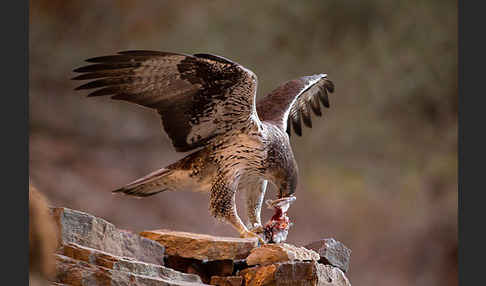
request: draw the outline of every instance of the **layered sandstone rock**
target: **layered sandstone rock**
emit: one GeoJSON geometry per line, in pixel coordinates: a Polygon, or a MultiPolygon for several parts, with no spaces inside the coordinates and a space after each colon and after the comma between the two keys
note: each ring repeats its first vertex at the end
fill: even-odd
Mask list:
{"type": "Polygon", "coordinates": [[[62,285],[179,285],[208,285],[203,283],[198,275],[183,273],[164,266],[164,247],[156,242],[133,233],[118,229],[110,223],[104,220],[82,212],[63,208],[53,208],[51,212],[60,229],[60,247],[56,252],[56,275],[53,282],[62,285]]]}
{"type": "Polygon", "coordinates": [[[342,271],[338,268],[329,265],[325,265],[318,263],[315,261],[304,262],[300,261],[277,263],[268,265],[249,268],[243,270],[239,272],[239,275],[243,277],[243,285],[248,286],[281,285],[290,285],[313,286],[317,285],[328,286],[349,286],[351,285],[342,271]]]}
{"type": "MultiPolygon", "coordinates": [[[[57,263],[57,271],[56,282],[69,285],[98,285],[102,286],[115,285],[132,285],[137,286],[139,285],[188,286],[207,285],[196,281],[197,282],[178,280],[173,280],[167,277],[155,275],[151,272],[129,272],[102,267],[83,261],[78,260],[62,255],[56,255],[57,263]]],[[[143,268],[138,269],[143,271],[143,268]]]]}
{"type": "Polygon", "coordinates": [[[226,260],[244,259],[249,255],[250,251],[258,245],[258,240],[255,238],[244,238],[222,237],[177,231],[165,230],[154,230],[152,231],[145,231],[140,233],[141,236],[148,238],[157,242],[164,246],[168,255],[195,259],[203,261],[226,260]]]}
{"type": "Polygon", "coordinates": [[[253,249],[250,254],[246,259],[246,261],[249,266],[256,265],[267,265],[279,262],[294,261],[317,261],[320,259],[319,254],[312,250],[307,249],[303,247],[298,247],[290,244],[284,243],[280,243],[278,244],[266,244],[261,247],[253,249]]]}
{"type": "Polygon", "coordinates": [[[134,233],[118,229],[112,224],[105,220],[80,211],[73,210],[66,208],[53,208],[52,213],[61,231],[60,237],[63,244],[74,243],[84,246],[100,250],[118,256],[130,257],[139,261],[156,264],[163,265],[164,247],[153,241],[140,236],[134,233]]]}
{"type": "MultiPolygon", "coordinates": [[[[166,258],[165,261],[166,266],[185,273],[191,273],[199,275],[204,283],[211,283],[212,277],[227,277],[232,276],[235,272],[235,262],[241,263],[250,253],[252,250],[258,246],[258,242],[256,238],[243,238],[223,237],[167,230],[142,231],[140,235],[158,242],[165,247],[166,258]]],[[[223,283],[235,283],[233,278],[223,283]]],[[[217,280],[220,284],[224,280],[217,280]]]]}
{"type": "Polygon", "coordinates": [[[214,236],[166,230],[144,231],[141,235],[118,229],[109,222],[85,213],[64,208],[51,209],[52,215],[60,229],[60,246],[56,252],[56,276],[51,285],[210,285],[231,286],[254,285],[318,285],[349,286],[350,284],[343,272],[348,269],[350,250],[336,240],[326,239],[301,247],[285,243],[264,245],[259,247],[256,239],[246,239],[214,236]]]}
{"type": "Polygon", "coordinates": [[[139,261],[133,258],[116,256],[109,253],[87,247],[85,247],[72,243],[69,244],[64,245],[58,250],[58,254],[66,256],[75,260],[81,261],[107,269],[125,272],[137,275],[141,275],[150,277],[166,279],[173,281],[179,281],[199,283],[202,281],[199,276],[192,274],[185,274],[163,266],[139,261]]]}

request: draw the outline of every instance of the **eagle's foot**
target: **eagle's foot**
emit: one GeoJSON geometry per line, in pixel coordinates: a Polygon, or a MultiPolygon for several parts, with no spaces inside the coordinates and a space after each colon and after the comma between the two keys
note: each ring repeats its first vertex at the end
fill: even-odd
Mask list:
{"type": "Polygon", "coordinates": [[[262,235],[264,231],[264,227],[260,224],[255,223],[251,229],[250,227],[250,231],[256,233],[260,235],[261,233],[262,235]]]}
{"type": "Polygon", "coordinates": [[[259,244],[264,244],[266,243],[260,235],[255,232],[247,230],[242,232],[241,231],[240,236],[243,238],[251,238],[255,237],[258,238],[259,244]]]}

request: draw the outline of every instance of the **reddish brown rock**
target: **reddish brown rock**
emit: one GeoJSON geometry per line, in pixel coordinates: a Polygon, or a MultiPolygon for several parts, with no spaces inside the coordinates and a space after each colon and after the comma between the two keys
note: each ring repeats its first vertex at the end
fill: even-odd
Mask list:
{"type": "Polygon", "coordinates": [[[282,243],[277,244],[266,244],[261,247],[253,249],[248,257],[247,256],[246,262],[249,266],[254,265],[266,265],[273,264],[278,262],[295,261],[312,261],[310,260],[319,261],[319,255],[315,251],[307,249],[303,247],[298,247],[290,244],[282,243]]]}
{"type": "Polygon", "coordinates": [[[243,278],[243,282],[245,286],[276,285],[292,285],[313,286],[317,285],[328,286],[349,286],[351,285],[348,280],[340,269],[329,265],[324,265],[320,264],[315,261],[309,262],[294,262],[278,263],[270,265],[249,268],[241,271],[239,273],[243,278]]]}
{"type": "Polygon", "coordinates": [[[277,269],[278,265],[267,265],[269,266],[264,266],[248,268],[243,270],[238,273],[243,279],[243,285],[248,286],[272,285],[275,285],[275,273],[277,269]]]}
{"type": "Polygon", "coordinates": [[[351,253],[350,249],[340,242],[332,238],[328,239],[323,239],[309,244],[304,247],[311,249],[319,253],[320,257],[319,263],[328,264],[335,266],[339,268],[345,272],[349,270],[349,262],[351,253]]]}
{"type": "Polygon", "coordinates": [[[256,238],[242,238],[222,237],[184,232],[165,230],[155,230],[151,231],[145,231],[139,234],[153,240],[163,245],[167,254],[173,256],[178,256],[186,258],[191,258],[204,261],[224,260],[228,259],[230,260],[241,259],[247,257],[251,250],[257,246],[258,242],[256,238]]]}
{"type": "Polygon", "coordinates": [[[223,286],[241,286],[243,282],[243,278],[240,276],[212,276],[210,281],[210,285],[223,286]]]}
{"type": "Polygon", "coordinates": [[[86,213],[66,208],[52,208],[51,212],[60,229],[60,239],[62,244],[68,244],[73,243],[91,248],[97,249],[117,256],[130,257],[142,262],[163,265],[164,247],[161,245],[149,239],[142,237],[137,234],[118,229],[112,224],[103,219],[91,215],[86,213]]]}

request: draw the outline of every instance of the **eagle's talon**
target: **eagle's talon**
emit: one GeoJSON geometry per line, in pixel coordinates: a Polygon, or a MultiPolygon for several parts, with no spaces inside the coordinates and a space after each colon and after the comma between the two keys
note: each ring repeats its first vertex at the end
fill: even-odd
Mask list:
{"type": "Polygon", "coordinates": [[[253,227],[253,228],[250,229],[250,231],[260,235],[261,234],[263,234],[264,230],[263,226],[260,224],[257,225],[256,223],[253,227]]]}
{"type": "Polygon", "coordinates": [[[248,231],[241,233],[240,237],[241,236],[243,238],[251,238],[255,237],[258,238],[259,244],[264,244],[266,243],[261,236],[256,233],[252,231],[248,231]]]}

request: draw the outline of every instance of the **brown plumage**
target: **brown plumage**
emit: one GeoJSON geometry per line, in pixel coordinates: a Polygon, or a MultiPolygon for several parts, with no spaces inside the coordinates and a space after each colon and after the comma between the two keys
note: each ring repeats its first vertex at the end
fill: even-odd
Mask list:
{"type": "Polygon", "coordinates": [[[325,74],[309,76],[303,77],[286,82],[274,90],[257,103],[257,110],[260,120],[270,122],[282,128],[285,126],[288,134],[291,135],[291,126],[297,135],[302,136],[302,129],[301,118],[306,126],[312,128],[311,115],[310,109],[318,116],[322,116],[321,108],[319,102],[320,101],[324,107],[329,108],[330,106],[328,97],[328,93],[334,92],[334,86],[333,82],[329,80],[325,74]]]}
{"type": "Polygon", "coordinates": [[[297,184],[298,170],[289,141],[291,129],[300,136],[302,132],[302,121],[307,127],[312,127],[311,113],[322,116],[321,104],[329,108],[328,93],[334,91],[334,85],[324,74],[302,77],[285,83],[256,103],[257,78],[251,71],[236,63],[222,57],[206,54],[188,55],[154,51],[126,51],[119,54],[88,59],[91,64],[74,70],[81,74],[72,79],[79,80],[91,80],[75,89],[95,89],[87,96],[99,96],[110,95],[113,99],[129,101],[156,110],[162,119],[163,128],[178,152],[195,151],[184,158],[114,191],[137,196],[147,196],[168,190],[190,190],[210,193],[210,210],[213,215],[232,224],[243,237],[254,236],[262,230],[260,212],[268,180],[279,188],[279,197],[286,197],[294,194],[297,184]],[[242,222],[236,212],[235,194],[238,189],[244,189],[248,195],[247,204],[250,231],[242,222]]]}

